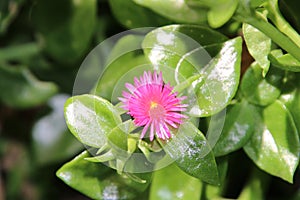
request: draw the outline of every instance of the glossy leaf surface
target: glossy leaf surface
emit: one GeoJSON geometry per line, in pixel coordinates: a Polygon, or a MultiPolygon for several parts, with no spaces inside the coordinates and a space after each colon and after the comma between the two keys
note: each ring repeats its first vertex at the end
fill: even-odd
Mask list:
{"type": "Polygon", "coordinates": [[[106,100],[94,95],[82,95],[72,97],[67,100],[65,106],[65,116],[67,124],[70,130],[76,138],[84,144],[94,147],[101,148],[105,144],[106,140],[106,135],[115,127],[121,122],[120,116],[116,113],[115,109],[111,103],[106,100]]]}
{"type": "Polygon", "coordinates": [[[247,48],[249,52],[259,65],[262,67],[263,71],[262,72],[264,77],[268,71],[270,65],[270,61],[268,59],[268,54],[270,53],[271,49],[271,39],[268,37],[263,33],[249,24],[244,23],[243,26],[243,33],[247,47],[247,48]]]}
{"type": "Polygon", "coordinates": [[[151,174],[142,174],[139,176],[144,177],[145,183],[137,183],[125,176],[122,176],[113,172],[111,169],[99,163],[93,163],[85,160],[85,158],[89,157],[89,154],[86,150],[69,162],[64,165],[57,171],[56,175],[61,179],[67,184],[73,188],[88,196],[93,199],[131,199],[137,196],[141,192],[145,190],[150,182],[151,174]]]}
{"type": "Polygon", "coordinates": [[[163,147],[167,154],[173,159],[174,159],[178,167],[179,167],[185,172],[190,175],[200,179],[205,182],[216,185],[219,184],[219,178],[218,171],[215,159],[211,148],[208,142],[203,134],[190,122],[186,122],[180,126],[176,135],[172,140],[166,143],[163,147]]]}
{"type": "Polygon", "coordinates": [[[224,43],[221,50],[217,56],[212,59],[208,65],[203,70],[203,75],[196,83],[194,87],[198,98],[199,109],[199,116],[209,116],[216,113],[220,111],[225,107],[226,107],[235,94],[239,83],[240,72],[241,52],[241,48],[242,42],[241,38],[235,38],[224,43]]]}
{"type": "Polygon", "coordinates": [[[154,172],[153,178],[150,190],[150,200],[169,200],[180,199],[184,200],[199,199],[201,195],[201,186],[202,184],[199,179],[190,176],[185,173],[174,164],[154,172]]]}
{"type": "Polygon", "coordinates": [[[230,20],[230,19],[233,15],[238,5],[239,1],[237,0],[218,0],[213,3],[217,5],[212,6],[209,11],[207,16],[209,25],[214,28],[218,28],[225,24],[226,22],[230,20]]]}
{"type": "Polygon", "coordinates": [[[276,101],[261,111],[257,108],[259,114],[256,120],[256,126],[255,131],[249,142],[244,146],[244,150],[257,166],[268,173],[281,178],[292,183],[294,173],[298,165],[299,159],[299,137],[293,120],[289,112],[283,104],[279,101],[276,101]]]}
{"type": "Polygon", "coordinates": [[[275,66],[284,70],[286,70],[296,72],[300,72],[300,61],[299,61],[292,56],[293,55],[287,54],[283,54],[282,50],[276,49],[278,50],[274,50],[269,54],[269,58],[274,66],[275,66]]]}
{"type": "Polygon", "coordinates": [[[248,141],[252,134],[254,130],[255,124],[254,122],[255,116],[253,112],[254,107],[246,102],[242,102],[233,105],[228,108],[226,112],[226,117],[222,131],[221,135],[213,149],[216,156],[220,156],[228,154],[244,146],[248,141]]]}
{"type": "Polygon", "coordinates": [[[283,84],[284,73],[285,72],[276,68],[272,67],[265,78],[263,78],[262,71],[261,67],[256,63],[254,63],[248,69],[244,75],[241,85],[241,89],[242,93],[248,101],[254,104],[260,105],[264,106],[270,104],[276,100],[279,96],[281,92],[281,88],[283,84]]]}
{"type": "Polygon", "coordinates": [[[187,23],[200,24],[205,22],[206,20],[206,10],[204,9],[192,8],[187,5],[185,1],[163,0],[165,1],[147,0],[132,0],[135,2],[140,5],[144,6],[148,8],[165,17],[180,23],[187,23]]]}

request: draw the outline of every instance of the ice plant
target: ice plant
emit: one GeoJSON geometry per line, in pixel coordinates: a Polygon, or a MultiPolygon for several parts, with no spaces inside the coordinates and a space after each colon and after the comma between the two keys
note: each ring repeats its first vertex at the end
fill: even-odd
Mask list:
{"type": "Polygon", "coordinates": [[[154,140],[154,135],[164,140],[171,138],[170,127],[177,128],[183,121],[186,116],[180,112],[186,111],[187,104],[182,104],[182,100],[186,98],[185,96],[178,97],[177,92],[173,92],[173,86],[172,88],[168,82],[168,84],[164,84],[162,76],[162,73],[157,74],[156,70],[154,73],[149,72],[144,72],[144,73],[139,79],[136,76],[134,79],[134,85],[127,83],[125,85],[129,92],[123,91],[123,97],[119,98],[123,103],[122,107],[133,117],[135,125],[140,126],[144,126],[141,135],[141,139],[145,137],[146,131],[150,129],[150,141],[154,140]]]}

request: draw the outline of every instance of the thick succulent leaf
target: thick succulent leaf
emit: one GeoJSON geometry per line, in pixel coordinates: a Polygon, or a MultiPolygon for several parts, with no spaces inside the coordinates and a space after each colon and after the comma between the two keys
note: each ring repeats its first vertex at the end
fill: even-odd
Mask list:
{"type": "Polygon", "coordinates": [[[142,6],[138,5],[131,0],[126,1],[122,0],[109,0],[110,8],[111,8],[114,15],[120,23],[124,26],[128,28],[150,27],[154,27],[164,25],[171,23],[171,21],[157,14],[149,9],[142,6]]]}
{"type": "Polygon", "coordinates": [[[43,82],[36,79],[27,68],[23,67],[18,67],[0,66],[0,101],[9,106],[19,108],[27,108],[39,105],[45,102],[57,92],[57,87],[54,83],[48,82],[43,82]]]}
{"type": "Polygon", "coordinates": [[[243,77],[241,85],[241,89],[242,93],[248,101],[254,104],[264,106],[270,104],[276,100],[279,96],[281,92],[281,88],[283,84],[284,73],[285,72],[281,70],[273,67],[271,67],[266,77],[263,77],[262,72],[263,71],[258,63],[255,62],[247,70],[243,77]]]}
{"type": "Polygon", "coordinates": [[[89,46],[92,37],[96,22],[97,2],[96,0],[69,0],[65,1],[53,0],[55,1],[39,0],[33,8],[33,19],[38,31],[45,44],[45,51],[56,60],[62,63],[73,63],[79,60],[83,55],[89,46]]]}
{"type": "Polygon", "coordinates": [[[159,68],[165,66],[173,68],[186,78],[196,73],[208,63],[211,59],[211,57],[218,53],[221,47],[220,43],[226,42],[227,38],[223,35],[206,27],[191,25],[171,25],[156,29],[147,34],[143,42],[142,46],[146,55],[154,66],[159,68]]]}
{"type": "Polygon", "coordinates": [[[190,122],[187,122],[181,125],[173,139],[163,145],[163,147],[166,152],[171,158],[175,160],[176,164],[185,172],[190,175],[200,179],[205,182],[216,185],[220,183],[219,178],[218,171],[214,155],[210,146],[204,135],[190,122]]]}
{"type": "Polygon", "coordinates": [[[241,42],[241,38],[237,38],[224,42],[227,38],[209,29],[199,26],[177,25],[173,25],[156,29],[148,34],[143,42],[143,48],[146,55],[154,66],[164,72],[163,69],[166,66],[174,68],[173,72],[168,69],[168,74],[172,76],[175,81],[170,84],[186,84],[184,81],[194,75],[200,76],[187,84],[185,87],[193,86],[197,96],[200,109],[193,115],[202,116],[208,116],[217,113],[225,107],[234,96],[238,85],[240,72],[241,42]],[[215,56],[217,54],[215,58],[211,59],[211,55],[215,56]],[[179,76],[180,74],[183,78],[179,76]]]}
{"type": "Polygon", "coordinates": [[[270,53],[271,49],[271,39],[268,37],[263,33],[249,24],[244,23],[243,26],[243,33],[247,47],[247,48],[249,52],[259,65],[262,67],[263,71],[262,72],[264,77],[268,71],[270,64],[270,62],[268,58],[268,54],[270,53]]]}
{"type": "Polygon", "coordinates": [[[150,190],[150,200],[169,200],[178,199],[187,200],[196,199],[200,199],[201,193],[201,186],[202,184],[199,179],[190,176],[185,173],[179,168],[173,164],[160,170],[154,172],[154,174],[150,190]]]}
{"type": "Polygon", "coordinates": [[[292,56],[293,55],[287,54],[283,54],[282,50],[278,49],[271,51],[270,55],[269,53],[269,58],[273,65],[284,70],[286,70],[296,72],[300,72],[300,61],[299,61],[292,56]]]}
{"type": "Polygon", "coordinates": [[[239,37],[228,41],[224,43],[221,50],[217,56],[213,58],[207,66],[203,70],[203,75],[200,79],[195,81],[196,84],[192,84],[195,90],[198,98],[199,110],[199,116],[209,116],[214,114],[220,111],[228,105],[235,94],[237,90],[239,82],[240,74],[240,69],[242,41],[239,37]]]}
{"type": "Polygon", "coordinates": [[[109,168],[99,163],[92,163],[84,159],[90,156],[88,152],[84,151],[79,155],[69,162],[63,165],[55,174],[68,185],[84,194],[93,199],[132,199],[136,197],[139,193],[145,190],[148,186],[150,182],[151,174],[139,174],[140,177],[143,178],[145,183],[141,183],[135,182],[129,178],[115,173],[109,168]]]}
{"type": "Polygon", "coordinates": [[[214,28],[218,28],[225,24],[226,22],[230,20],[230,19],[233,15],[238,5],[239,1],[237,0],[218,0],[213,2],[217,5],[211,7],[208,13],[208,17],[207,15],[209,25],[214,28]]]}
{"type": "Polygon", "coordinates": [[[94,147],[100,148],[107,142],[106,138],[107,134],[111,132],[111,130],[121,123],[121,118],[117,113],[114,107],[111,103],[104,99],[94,95],[81,95],[69,98],[66,102],[65,107],[65,116],[68,127],[75,137],[84,144],[94,147]]]}
{"type": "Polygon", "coordinates": [[[213,149],[215,156],[222,156],[230,153],[237,150],[242,147],[247,143],[251,136],[253,132],[255,125],[254,120],[253,109],[256,109],[251,105],[245,101],[240,103],[235,104],[229,107],[226,112],[226,117],[222,131],[221,135],[213,149]]]}
{"type": "Polygon", "coordinates": [[[174,22],[184,23],[203,24],[206,20],[206,11],[205,9],[197,8],[192,8],[187,5],[185,1],[167,0],[162,1],[152,0],[132,0],[135,2],[140,5],[144,6],[165,17],[169,19],[176,21],[174,22]]]}
{"type": "Polygon", "coordinates": [[[282,95],[280,96],[279,100],[283,102],[284,104],[288,109],[291,113],[293,117],[298,133],[300,134],[300,81],[298,73],[290,73],[287,79],[288,80],[282,91],[282,95]]]}
{"type": "Polygon", "coordinates": [[[278,100],[264,109],[257,108],[256,126],[255,131],[250,140],[244,147],[244,149],[247,154],[258,167],[272,175],[279,177],[291,183],[293,182],[293,176],[299,161],[299,137],[293,120],[288,110],[281,102],[278,100]]]}

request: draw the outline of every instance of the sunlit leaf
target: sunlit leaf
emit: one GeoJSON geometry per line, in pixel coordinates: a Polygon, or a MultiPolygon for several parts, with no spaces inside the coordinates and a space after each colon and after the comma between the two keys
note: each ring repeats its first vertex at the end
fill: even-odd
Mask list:
{"type": "Polygon", "coordinates": [[[185,173],[174,164],[154,172],[153,178],[150,191],[150,200],[167,200],[180,199],[184,200],[199,199],[201,195],[201,186],[202,184],[199,179],[190,176],[185,173]]]}
{"type": "Polygon", "coordinates": [[[299,137],[293,120],[287,108],[279,101],[276,101],[264,109],[257,108],[257,112],[258,114],[255,121],[256,123],[255,131],[250,140],[244,147],[244,149],[247,154],[258,167],[272,175],[279,177],[291,183],[293,182],[293,176],[299,161],[299,137]]]}
{"type": "Polygon", "coordinates": [[[67,124],[70,130],[76,138],[84,144],[94,147],[101,148],[106,142],[106,135],[111,132],[112,129],[118,125],[121,121],[120,117],[111,103],[106,100],[94,95],[83,95],[71,97],[67,100],[65,106],[65,116],[67,124]]]}
{"type": "Polygon", "coordinates": [[[175,21],[175,22],[184,23],[203,24],[206,20],[206,11],[205,9],[197,8],[192,8],[187,5],[185,1],[163,0],[165,1],[147,0],[132,0],[135,2],[140,5],[144,6],[165,17],[175,21]]]}
{"type": "Polygon", "coordinates": [[[253,112],[254,107],[246,102],[242,102],[229,107],[226,112],[226,120],[225,120],[221,135],[213,149],[216,156],[220,156],[225,155],[238,149],[242,147],[247,143],[253,132],[255,125],[254,120],[255,116],[253,112]]]}
{"type": "Polygon", "coordinates": [[[167,154],[173,159],[174,159],[178,167],[179,167],[185,172],[190,175],[200,179],[205,182],[216,185],[220,183],[216,162],[211,148],[208,142],[203,134],[190,122],[186,122],[180,126],[176,135],[172,140],[166,143],[163,147],[167,154]]]}
{"type": "Polygon", "coordinates": [[[139,176],[145,180],[145,183],[141,183],[135,182],[129,178],[115,173],[109,168],[99,163],[93,163],[85,160],[85,158],[89,157],[89,153],[85,151],[79,155],[72,160],[61,167],[55,174],[67,184],[73,188],[93,199],[131,199],[137,196],[141,192],[145,190],[148,186],[150,182],[151,174],[140,174],[139,176]]]}
{"type": "Polygon", "coordinates": [[[296,72],[300,72],[300,61],[299,61],[292,56],[293,55],[287,54],[283,54],[282,50],[278,49],[277,50],[273,50],[269,55],[269,58],[273,65],[284,70],[286,70],[296,72]]]}
{"type": "Polygon", "coordinates": [[[263,71],[259,65],[259,64],[255,62],[247,70],[243,77],[241,85],[241,89],[242,93],[248,101],[254,104],[260,105],[264,106],[270,104],[276,100],[279,96],[281,92],[281,88],[283,84],[284,72],[284,71],[278,69],[273,67],[271,68],[266,76],[267,77],[263,77],[262,72],[263,71]]]}
{"type": "Polygon", "coordinates": [[[268,37],[263,33],[249,24],[244,23],[243,26],[243,33],[247,47],[248,51],[260,66],[263,70],[262,72],[264,77],[268,71],[270,65],[270,61],[268,59],[268,54],[270,53],[271,49],[271,39],[268,37]]]}

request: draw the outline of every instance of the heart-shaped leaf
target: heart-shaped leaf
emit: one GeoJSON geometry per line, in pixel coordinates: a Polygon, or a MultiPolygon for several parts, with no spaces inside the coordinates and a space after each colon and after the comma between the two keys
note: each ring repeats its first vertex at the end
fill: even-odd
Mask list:
{"type": "Polygon", "coordinates": [[[84,144],[94,147],[101,148],[106,142],[106,135],[111,132],[111,130],[121,123],[121,119],[114,107],[111,103],[104,99],[94,95],[82,95],[69,98],[66,102],[65,107],[65,114],[66,122],[70,130],[76,138],[84,144]]]}
{"type": "Polygon", "coordinates": [[[264,109],[257,108],[256,127],[253,135],[248,143],[244,147],[244,149],[247,154],[259,168],[273,175],[281,178],[291,183],[293,182],[293,176],[299,161],[299,147],[300,147],[298,134],[293,120],[288,110],[281,102],[278,100],[264,109]]]}

